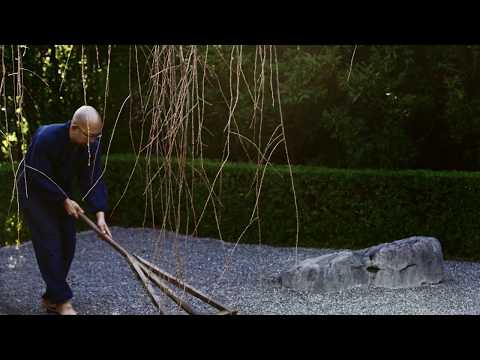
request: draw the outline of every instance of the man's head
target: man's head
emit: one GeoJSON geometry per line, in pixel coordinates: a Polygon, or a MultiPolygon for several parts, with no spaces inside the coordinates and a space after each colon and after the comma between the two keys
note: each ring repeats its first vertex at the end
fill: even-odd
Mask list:
{"type": "Polygon", "coordinates": [[[100,116],[97,111],[93,107],[85,105],[76,110],[74,114],[72,119],[71,124],[69,131],[69,135],[72,142],[76,144],[82,145],[86,145],[93,142],[100,136],[103,128],[103,122],[100,116]]]}

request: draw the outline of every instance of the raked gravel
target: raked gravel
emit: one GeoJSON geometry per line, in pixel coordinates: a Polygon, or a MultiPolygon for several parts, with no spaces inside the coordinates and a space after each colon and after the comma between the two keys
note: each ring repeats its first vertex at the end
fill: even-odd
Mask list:
{"type": "MultiPolygon", "coordinates": [[[[112,227],[113,238],[129,251],[153,262],[161,268],[184,279],[188,283],[242,314],[293,314],[480,314],[480,263],[445,261],[446,280],[438,285],[409,289],[392,290],[377,288],[357,288],[339,292],[315,294],[283,288],[277,281],[278,275],[295,263],[295,249],[255,245],[240,244],[234,248],[234,244],[215,239],[177,236],[173,233],[150,229],[112,227]]],[[[73,304],[79,313],[85,315],[154,315],[158,312],[138,279],[122,256],[101,240],[91,231],[78,233],[76,254],[69,276],[69,282],[74,292],[73,304]]],[[[44,288],[31,243],[27,242],[19,247],[0,247],[0,314],[45,314],[38,304],[44,288]]],[[[334,250],[298,248],[298,260],[323,255],[334,250]]],[[[194,298],[187,296],[185,300],[204,313],[215,313],[214,309],[205,306],[194,298]]],[[[165,308],[172,314],[184,314],[166,297],[161,295],[165,308]]]]}

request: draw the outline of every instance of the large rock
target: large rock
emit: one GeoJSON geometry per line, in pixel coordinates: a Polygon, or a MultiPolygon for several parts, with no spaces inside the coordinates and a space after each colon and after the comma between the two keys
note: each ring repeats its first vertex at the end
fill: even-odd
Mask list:
{"type": "Polygon", "coordinates": [[[370,285],[392,289],[399,288],[407,288],[439,283],[443,280],[444,275],[443,256],[440,242],[436,239],[431,237],[413,237],[384,244],[357,251],[342,251],[304,260],[280,275],[280,281],[282,285],[291,288],[316,292],[339,290],[370,285]]]}

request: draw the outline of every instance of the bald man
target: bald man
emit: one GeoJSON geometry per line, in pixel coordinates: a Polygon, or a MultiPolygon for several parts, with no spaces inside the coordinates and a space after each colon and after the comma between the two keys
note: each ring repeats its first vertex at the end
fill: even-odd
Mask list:
{"type": "Polygon", "coordinates": [[[73,118],[65,123],[52,124],[39,127],[33,136],[29,147],[24,159],[20,165],[17,180],[19,199],[26,223],[30,231],[37,262],[43,279],[46,285],[46,290],[42,297],[42,304],[47,311],[63,315],[77,315],[71,302],[73,294],[67,281],[67,277],[74,256],[76,241],[75,219],[84,211],[77,202],[72,200],[72,180],[77,177],[82,197],[86,196],[86,210],[96,214],[97,225],[105,233],[112,236],[105,220],[105,212],[107,208],[107,190],[101,176],[100,144],[103,122],[97,111],[91,106],[82,106],[74,113],[73,118]]]}

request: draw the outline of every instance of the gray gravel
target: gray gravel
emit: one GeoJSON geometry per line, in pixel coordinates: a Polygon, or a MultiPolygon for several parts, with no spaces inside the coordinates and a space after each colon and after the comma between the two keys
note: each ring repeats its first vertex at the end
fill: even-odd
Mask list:
{"type": "MultiPolygon", "coordinates": [[[[358,288],[336,293],[313,294],[282,288],[275,280],[280,273],[295,263],[295,249],[240,244],[235,248],[234,255],[230,256],[234,245],[214,239],[181,236],[157,230],[112,227],[112,232],[115,240],[131,252],[155,263],[165,270],[182,278],[195,287],[243,314],[480,314],[480,263],[446,261],[446,280],[440,284],[413,289],[391,290],[376,288],[358,288]],[[224,272],[226,262],[230,259],[228,267],[224,272]]],[[[78,233],[77,250],[69,278],[75,296],[73,300],[75,307],[80,314],[110,314],[114,315],[135,314],[159,314],[150,299],[123,257],[95,236],[91,231],[78,233]]],[[[39,299],[45,287],[38,270],[31,243],[27,242],[21,246],[0,248],[0,314],[44,314],[39,305],[39,299]]],[[[334,250],[298,248],[298,260],[329,253],[334,250]]],[[[186,296],[186,300],[205,313],[213,313],[213,309],[205,306],[194,298],[186,296]]],[[[162,295],[165,307],[171,314],[182,314],[170,300],[162,295]]]]}

